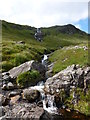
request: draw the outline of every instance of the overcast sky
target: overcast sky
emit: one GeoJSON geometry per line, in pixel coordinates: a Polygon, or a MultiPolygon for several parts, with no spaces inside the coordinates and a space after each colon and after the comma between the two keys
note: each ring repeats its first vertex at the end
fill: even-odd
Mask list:
{"type": "Polygon", "coordinates": [[[88,30],[88,0],[67,0],[67,3],[66,0],[0,0],[0,19],[2,20],[6,20],[6,21],[20,24],[33,26],[36,27],[46,27],[50,26],[59,25],[72,24],[81,29],[87,32],[88,30]]]}

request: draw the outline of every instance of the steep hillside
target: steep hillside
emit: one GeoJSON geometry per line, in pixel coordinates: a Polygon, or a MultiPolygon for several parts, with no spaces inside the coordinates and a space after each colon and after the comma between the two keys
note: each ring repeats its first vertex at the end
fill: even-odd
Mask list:
{"type": "Polygon", "coordinates": [[[12,23],[9,23],[5,21],[2,21],[2,65],[3,71],[7,71],[13,67],[19,65],[24,62],[29,60],[34,59],[38,61],[40,61],[43,54],[45,53],[49,53],[65,46],[81,44],[86,44],[88,39],[87,34],[82,31],[78,29],[72,25],[59,26],[55,26],[47,28],[41,28],[41,30],[43,34],[43,41],[41,42],[37,41],[34,37],[35,31],[36,33],[36,28],[30,26],[24,25],[20,25],[12,23]]]}

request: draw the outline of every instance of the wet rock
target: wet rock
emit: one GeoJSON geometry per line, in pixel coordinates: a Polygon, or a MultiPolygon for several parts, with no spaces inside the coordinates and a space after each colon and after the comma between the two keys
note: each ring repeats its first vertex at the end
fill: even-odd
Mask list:
{"type": "Polygon", "coordinates": [[[38,100],[40,97],[40,92],[38,90],[34,90],[30,88],[31,89],[25,89],[23,92],[24,97],[30,102],[34,102],[38,100]]]}
{"type": "Polygon", "coordinates": [[[8,85],[4,84],[3,83],[2,90],[7,90],[7,86],[8,85]]]}
{"type": "Polygon", "coordinates": [[[8,96],[11,97],[13,97],[20,94],[21,93],[13,91],[11,92],[10,92],[8,96]]]}
{"type": "Polygon", "coordinates": [[[41,117],[40,120],[63,120],[63,117],[62,116],[58,114],[53,114],[55,113],[51,114],[49,112],[45,111],[44,112],[41,117]]]}
{"type": "Polygon", "coordinates": [[[40,100],[37,104],[37,106],[42,107],[43,107],[43,102],[41,101],[40,100]]]}
{"type": "Polygon", "coordinates": [[[62,98],[60,98],[60,95],[55,95],[54,97],[54,101],[56,105],[57,108],[60,108],[61,107],[63,103],[62,98]]]}
{"type": "Polygon", "coordinates": [[[7,84],[7,89],[9,90],[13,90],[15,88],[13,84],[10,82],[7,84]]]}

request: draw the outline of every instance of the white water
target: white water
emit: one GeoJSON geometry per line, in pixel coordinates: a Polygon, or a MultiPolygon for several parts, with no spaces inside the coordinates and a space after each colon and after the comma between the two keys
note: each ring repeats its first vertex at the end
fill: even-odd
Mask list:
{"type": "Polygon", "coordinates": [[[50,94],[46,95],[45,96],[44,90],[44,86],[42,81],[41,83],[40,83],[36,86],[31,87],[32,89],[37,90],[41,93],[41,96],[43,104],[43,109],[50,113],[57,114],[57,107],[55,105],[54,100],[54,96],[48,95],[50,94]],[[48,104],[48,108],[47,105],[46,104],[48,104]]]}
{"type": "Polygon", "coordinates": [[[44,55],[43,60],[42,58],[42,63],[45,67],[46,66],[46,62],[44,61],[47,61],[48,58],[47,55],[44,55]]]}
{"type": "MultiPolygon", "coordinates": [[[[41,93],[41,97],[43,104],[43,109],[50,113],[57,114],[57,107],[55,105],[54,100],[54,96],[48,95],[50,94],[46,95],[45,96],[44,87],[44,82],[42,81],[38,83],[37,86],[30,87],[33,88],[31,89],[37,90],[41,93]]],[[[42,58],[42,63],[45,67],[46,65],[47,67],[46,62],[48,58],[47,55],[44,55],[43,60],[42,58]]]]}

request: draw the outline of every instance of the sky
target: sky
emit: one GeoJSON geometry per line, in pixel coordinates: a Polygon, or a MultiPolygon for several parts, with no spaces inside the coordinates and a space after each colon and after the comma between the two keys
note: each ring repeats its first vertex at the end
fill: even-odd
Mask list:
{"type": "Polygon", "coordinates": [[[1,20],[5,20],[9,22],[25,25],[28,25],[33,26],[38,28],[39,27],[48,27],[56,25],[61,25],[72,24],[76,26],[78,28],[86,32],[88,32],[88,0],[54,0],[0,0],[0,18],[1,20]]]}

